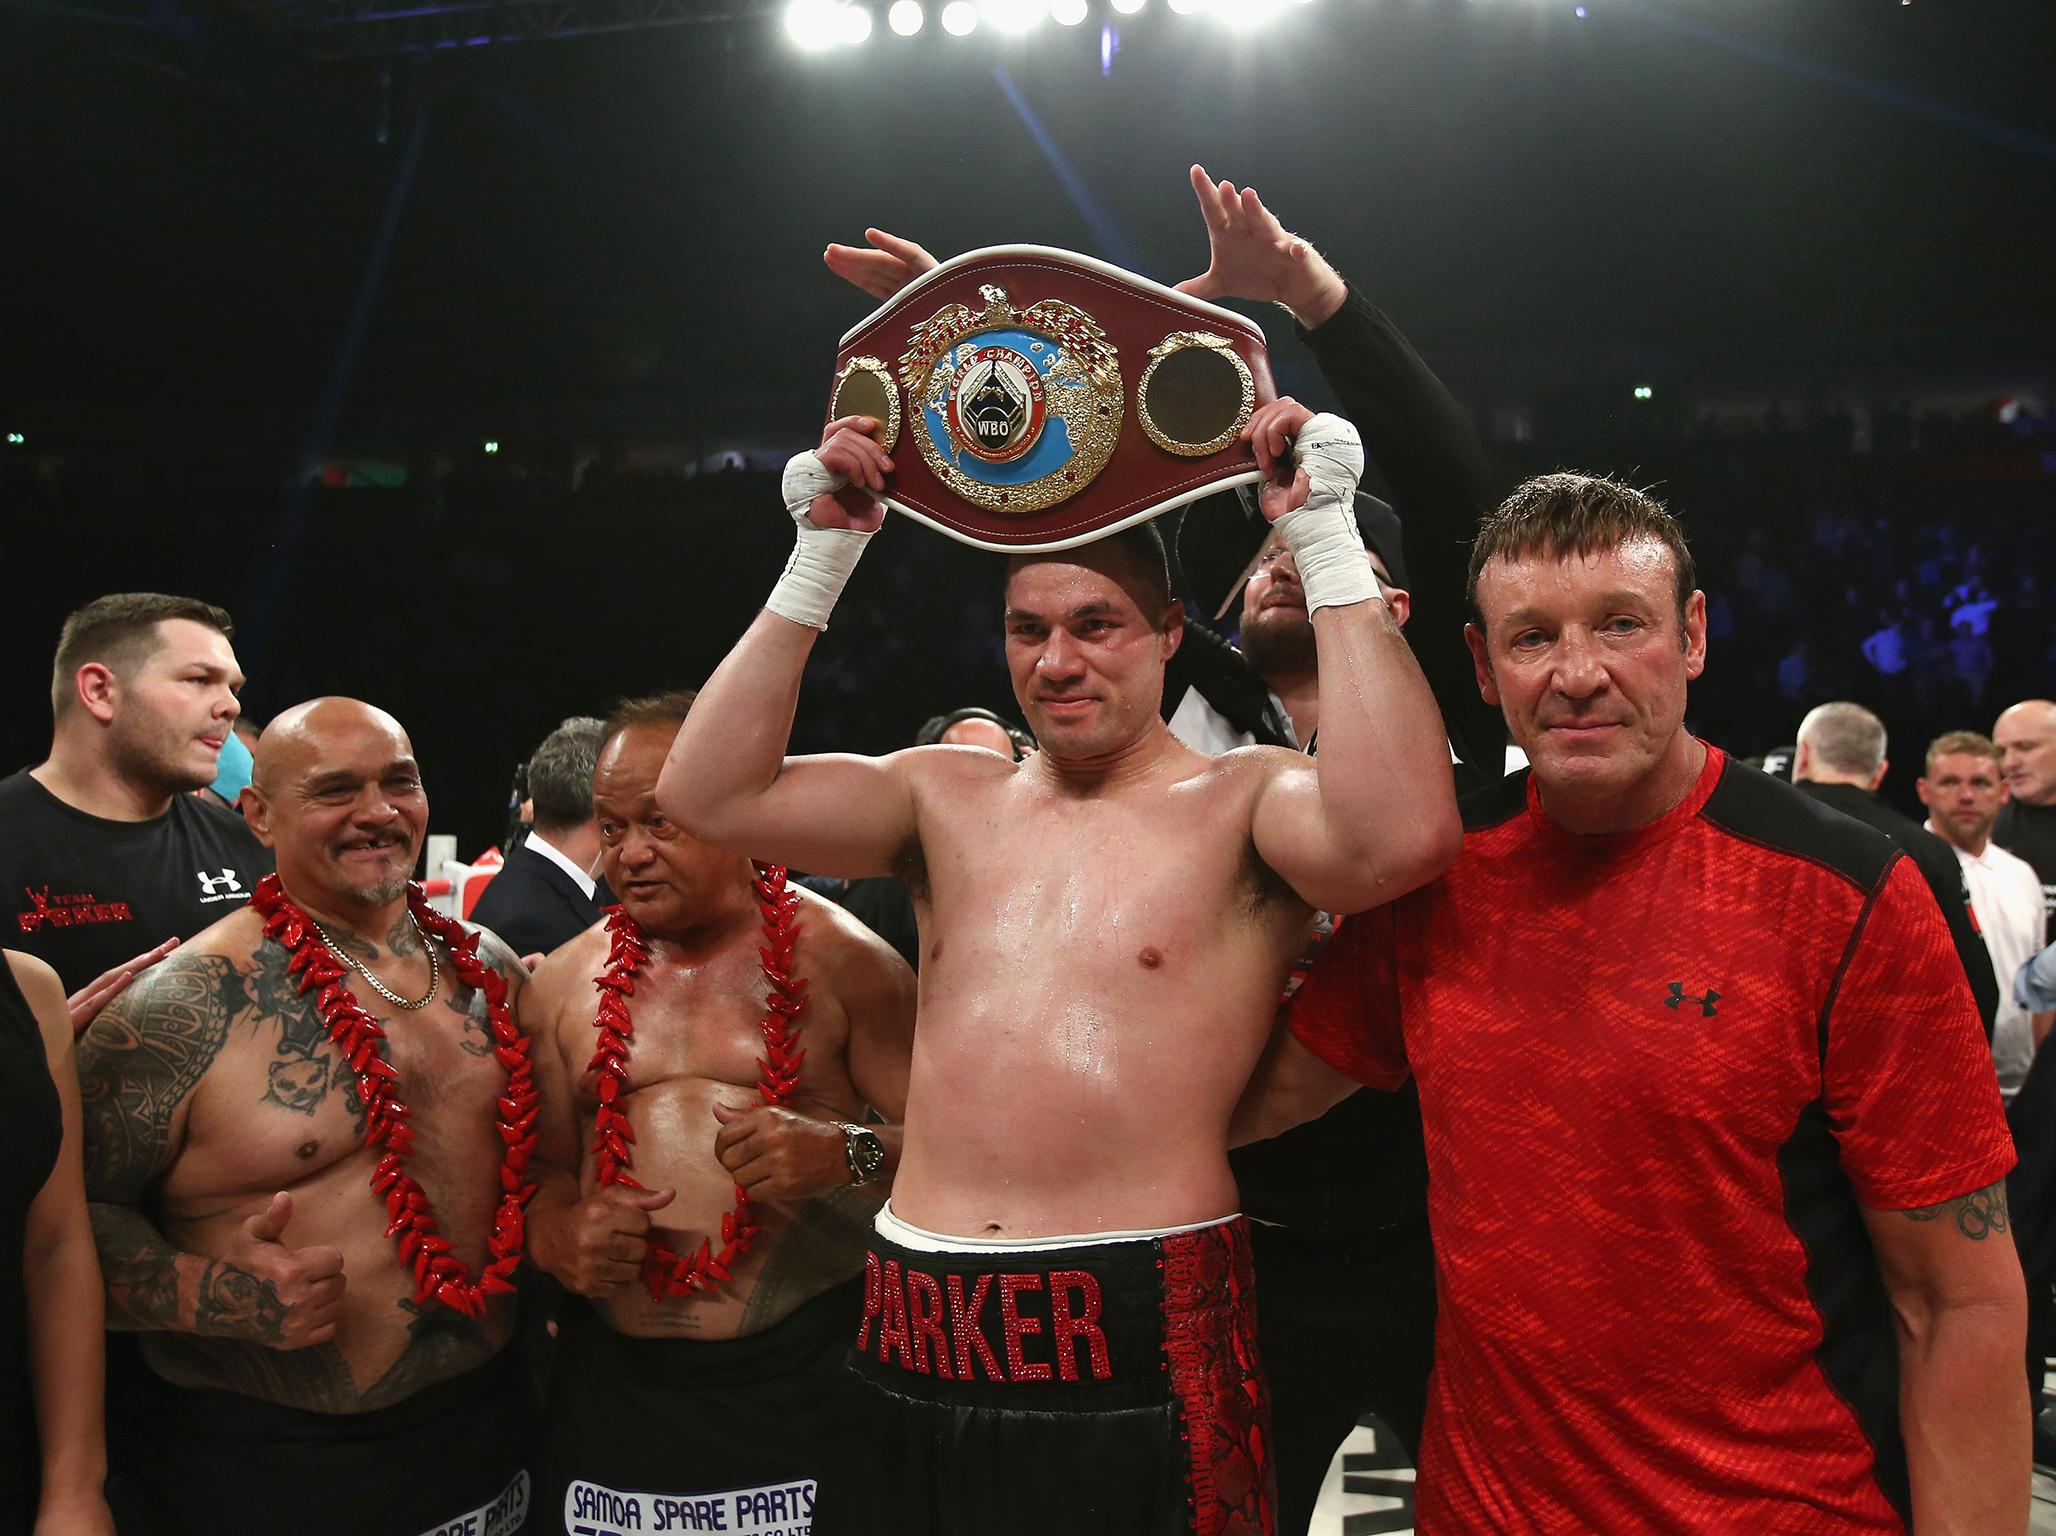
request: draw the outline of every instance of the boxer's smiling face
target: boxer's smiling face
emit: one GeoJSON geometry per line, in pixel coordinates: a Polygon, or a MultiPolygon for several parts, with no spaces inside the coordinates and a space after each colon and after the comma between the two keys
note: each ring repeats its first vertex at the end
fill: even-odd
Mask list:
{"type": "Polygon", "coordinates": [[[738,858],[690,838],[657,808],[655,787],[676,732],[669,724],[627,726],[604,745],[594,773],[593,798],[601,844],[602,873],[629,915],[653,936],[669,936],[695,928],[726,901],[738,877],[738,858]]]}
{"type": "Polygon", "coordinates": [[[289,892],[321,906],[378,906],[400,899],[412,874],[427,826],[429,806],[407,735],[388,714],[352,700],[328,700],[260,745],[260,773],[252,781],[249,819],[253,830],[276,851],[279,873],[289,892]]]}
{"type": "Polygon", "coordinates": [[[1139,600],[1139,584],[1118,579],[1111,561],[1105,570],[1071,560],[1089,557],[1083,553],[1021,560],[1010,574],[1006,588],[1005,649],[1017,701],[1043,750],[1058,759],[1088,760],[1117,751],[1139,738],[1156,718],[1162,698],[1164,665],[1178,645],[1182,615],[1174,606],[1153,623],[1139,600]]]}

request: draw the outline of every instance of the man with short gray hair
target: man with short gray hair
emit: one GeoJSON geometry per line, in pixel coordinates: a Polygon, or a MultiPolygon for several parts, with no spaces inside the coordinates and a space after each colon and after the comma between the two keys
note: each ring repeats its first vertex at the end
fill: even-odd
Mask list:
{"type": "Polygon", "coordinates": [[[1884,833],[1908,855],[1935,896],[1971,986],[1986,1035],[1990,1038],[1999,1001],[1999,985],[1989,953],[1971,912],[1969,890],[1959,862],[1939,839],[1885,804],[1876,793],[1888,769],[1886,729],[1880,717],[1858,703],[1837,701],[1819,705],[1802,718],[1791,778],[1802,793],[1884,833]]]}
{"type": "Polygon", "coordinates": [[[2056,701],[2029,698],[2006,708],[1998,717],[1992,735],[2009,795],[1994,826],[1994,842],[2027,861],[2035,870],[2043,888],[2046,913],[2056,923],[2056,701]]]}
{"type": "Polygon", "coordinates": [[[603,721],[592,717],[572,717],[562,722],[538,747],[527,768],[527,780],[534,809],[534,827],[480,896],[471,917],[501,936],[522,955],[547,954],[592,925],[612,899],[592,872],[599,857],[599,838],[592,800],[592,776],[605,733],[603,721]]]}

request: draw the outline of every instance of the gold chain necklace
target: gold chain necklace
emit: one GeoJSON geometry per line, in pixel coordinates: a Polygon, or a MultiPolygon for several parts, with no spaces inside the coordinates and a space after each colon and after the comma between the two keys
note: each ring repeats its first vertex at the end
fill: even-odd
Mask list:
{"type": "Polygon", "coordinates": [[[436,946],[410,908],[408,917],[428,954],[431,968],[430,986],[426,994],[418,1000],[409,1000],[389,988],[360,961],[335,943],[318,922],[309,913],[308,920],[331,953],[360,974],[379,996],[402,1010],[419,1011],[435,999],[439,988],[440,967],[436,946]]]}

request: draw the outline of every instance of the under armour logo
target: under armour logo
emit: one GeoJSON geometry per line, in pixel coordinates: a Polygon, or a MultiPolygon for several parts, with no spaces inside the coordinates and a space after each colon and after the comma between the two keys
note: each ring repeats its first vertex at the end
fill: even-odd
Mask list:
{"type": "Polygon", "coordinates": [[[243,889],[233,868],[224,868],[218,877],[201,871],[195,873],[202,887],[204,895],[211,898],[221,894],[233,895],[242,893],[243,889]]]}
{"type": "Polygon", "coordinates": [[[1722,995],[1717,990],[1709,990],[1701,996],[1693,997],[1684,993],[1684,983],[1677,981],[1667,983],[1669,995],[1664,1001],[1664,1005],[1676,1012],[1684,1002],[1694,1002],[1700,1005],[1703,1017],[1714,1017],[1717,1013],[1716,1005],[1722,995]]]}

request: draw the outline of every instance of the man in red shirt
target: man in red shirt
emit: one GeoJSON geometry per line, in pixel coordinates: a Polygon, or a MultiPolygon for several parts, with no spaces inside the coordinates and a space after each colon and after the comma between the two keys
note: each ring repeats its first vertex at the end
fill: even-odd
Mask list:
{"type": "Polygon", "coordinates": [[[1972,998],[1935,901],[1914,867],[1882,836],[1733,761],[1683,728],[1687,686],[1706,663],[1705,604],[1678,524],[1653,499],[1603,479],[1554,474],[1525,484],[1483,527],[1472,556],[1469,642],[1483,695],[1501,708],[1532,769],[1467,802],[1464,851],[1435,883],[1344,924],[1317,964],[1239,1112],[1238,1137],[1265,1135],[1366,1083],[1389,1089],[1414,1076],[1424,1115],[1441,1314],[1418,1486],[1418,1529],[1440,1533],[1662,1530],[1667,1533],[2021,1531],[2029,1490],[2028,1413],[2018,1371],[2025,1307],[2001,1183],[2014,1158],[1972,998]]]}

